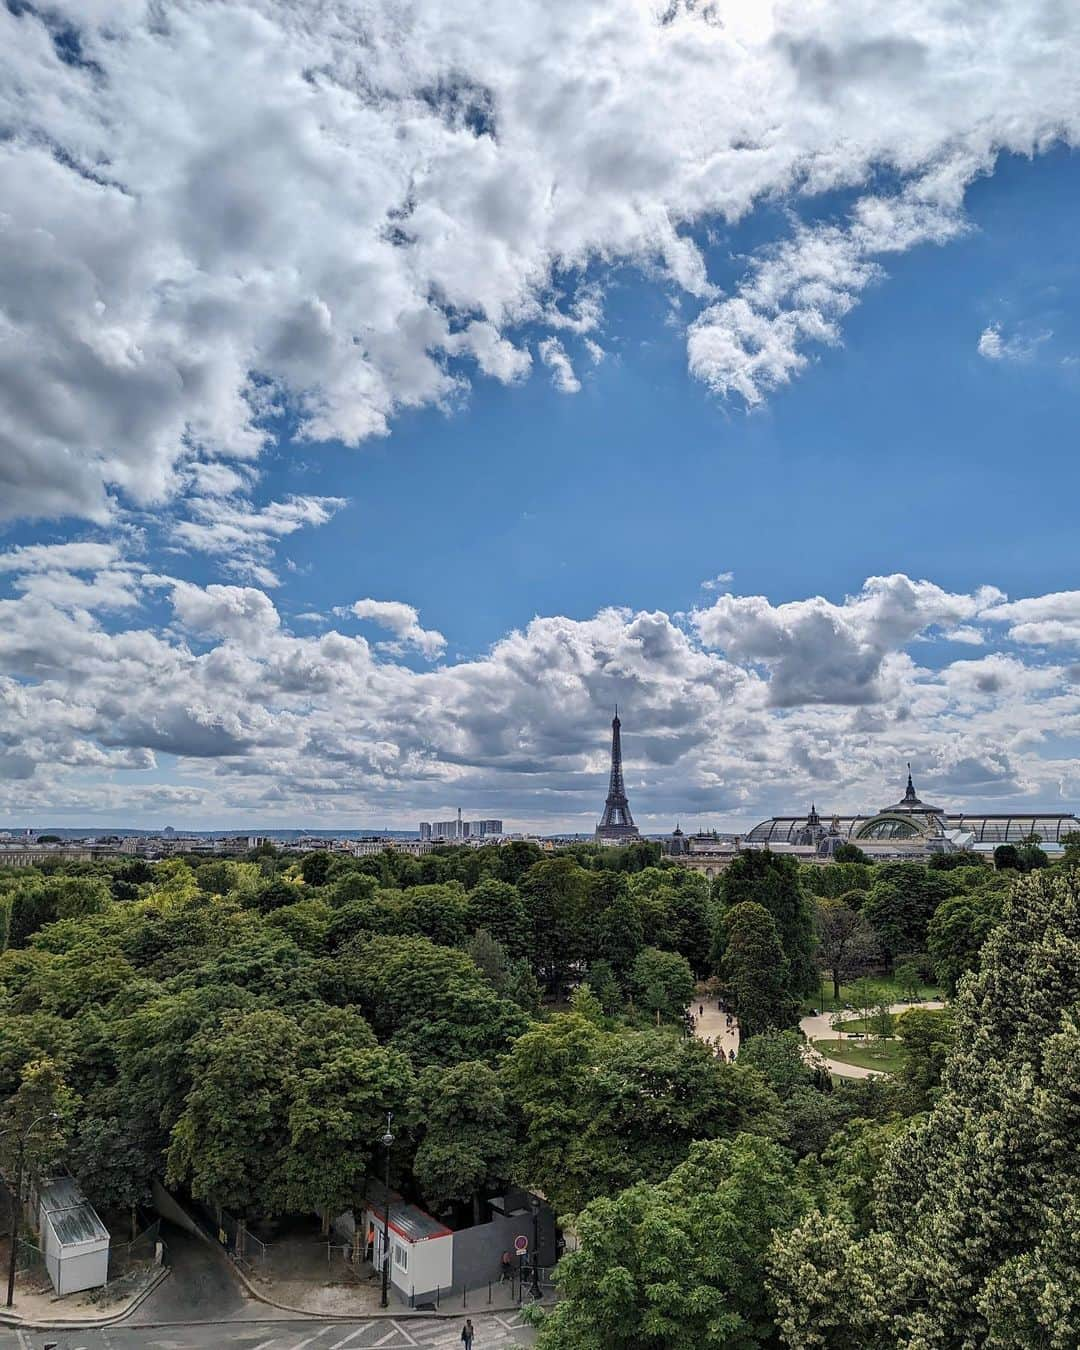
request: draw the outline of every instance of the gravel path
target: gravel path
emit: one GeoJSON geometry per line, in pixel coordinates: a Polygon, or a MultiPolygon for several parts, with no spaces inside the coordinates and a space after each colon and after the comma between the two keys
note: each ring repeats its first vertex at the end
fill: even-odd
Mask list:
{"type": "MultiPolygon", "coordinates": [[[[800,1028],[811,1044],[818,1039],[837,1039],[837,1034],[832,1030],[831,1021],[833,1013],[821,1013],[813,1016],[804,1017],[800,1022],[800,1028]]],[[[818,1055],[822,1058],[830,1071],[841,1077],[862,1078],[878,1076],[878,1072],[854,1065],[827,1058],[818,1051],[818,1055]]],[[[927,1009],[939,1009],[945,1006],[942,1001],[926,1001],[918,1003],[896,1003],[889,1008],[891,1013],[898,1014],[912,1007],[927,1009]]]]}

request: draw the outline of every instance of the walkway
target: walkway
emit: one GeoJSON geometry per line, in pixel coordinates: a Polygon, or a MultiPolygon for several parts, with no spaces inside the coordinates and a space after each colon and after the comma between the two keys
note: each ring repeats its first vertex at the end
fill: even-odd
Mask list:
{"type": "Polygon", "coordinates": [[[719,1010],[715,1000],[704,1001],[697,999],[690,1006],[689,1011],[693,1021],[695,1036],[718,1047],[726,1059],[733,1049],[737,1055],[739,1047],[739,1035],[737,1019],[732,1018],[730,1028],[727,1024],[727,1015],[719,1010]],[[699,1015],[698,1009],[703,1005],[704,1009],[703,1015],[699,1015]]]}
{"type": "MultiPolygon", "coordinates": [[[[833,1013],[821,1013],[802,1018],[799,1025],[810,1044],[820,1039],[833,1040],[838,1039],[837,1034],[831,1027],[833,1013]]],[[[822,1059],[829,1070],[838,1076],[852,1078],[865,1078],[877,1076],[881,1072],[827,1058],[817,1050],[818,1057],[822,1059]]],[[[945,1006],[941,1001],[925,1001],[917,1003],[897,1003],[891,1006],[889,1011],[894,1014],[902,1013],[910,1008],[939,1009],[945,1006]]],[[[850,1018],[858,1015],[851,1012],[850,1018]]]]}

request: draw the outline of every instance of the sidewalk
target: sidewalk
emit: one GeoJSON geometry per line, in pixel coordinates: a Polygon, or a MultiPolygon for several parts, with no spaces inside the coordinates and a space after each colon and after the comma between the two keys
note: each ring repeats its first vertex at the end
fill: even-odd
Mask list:
{"type": "Polygon", "coordinates": [[[64,1296],[55,1295],[50,1284],[48,1289],[20,1289],[17,1283],[13,1309],[0,1308],[0,1326],[63,1326],[82,1327],[98,1325],[104,1327],[126,1319],[169,1275],[168,1267],[150,1266],[139,1272],[133,1286],[129,1275],[115,1281],[115,1288],[104,1286],[107,1292],[102,1298],[102,1289],[84,1291],[64,1296]]]}

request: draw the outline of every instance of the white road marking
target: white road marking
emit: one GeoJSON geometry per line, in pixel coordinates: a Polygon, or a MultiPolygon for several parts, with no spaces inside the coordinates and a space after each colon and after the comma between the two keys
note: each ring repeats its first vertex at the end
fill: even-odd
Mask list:
{"type": "Polygon", "coordinates": [[[278,1340],[278,1337],[274,1337],[253,1348],[253,1350],[266,1350],[278,1340]]]}
{"type": "Polygon", "coordinates": [[[370,1321],[357,1328],[342,1339],[334,1343],[328,1350],[339,1350],[350,1342],[354,1340],[374,1324],[370,1321]]]}
{"type": "Polygon", "coordinates": [[[304,1350],[304,1348],[328,1332],[336,1328],[333,1323],[322,1328],[321,1330],[292,1346],[289,1350],[304,1350]]]}

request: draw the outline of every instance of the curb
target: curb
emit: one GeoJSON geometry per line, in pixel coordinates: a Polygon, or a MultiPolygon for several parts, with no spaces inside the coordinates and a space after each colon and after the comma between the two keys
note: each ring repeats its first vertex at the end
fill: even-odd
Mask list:
{"type": "Polygon", "coordinates": [[[169,1267],[161,1267],[154,1278],[140,1291],[131,1300],[122,1310],[103,1318],[90,1320],[58,1319],[42,1322],[25,1320],[16,1314],[0,1313],[0,1326],[9,1326],[16,1329],[45,1330],[58,1329],[87,1330],[110,1327],[124,1320],[139,1308],[170,1274],[169,1267]]]}

